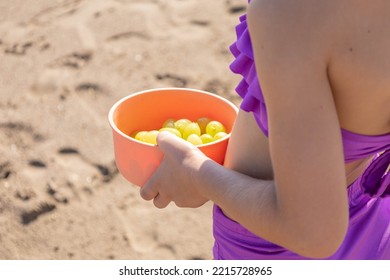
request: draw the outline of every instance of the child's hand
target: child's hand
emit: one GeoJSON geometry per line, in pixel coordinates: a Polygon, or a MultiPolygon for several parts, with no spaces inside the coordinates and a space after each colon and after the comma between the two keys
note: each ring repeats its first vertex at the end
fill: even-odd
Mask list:
{"type": "Polygon", "coordinates": [[[141,197],[146,200],[153,200],[154,204],[157,208],[165,208],[172,200],[178,207],[188,207],[195,208],[200,206],[207,202],[206,198],[199,194],[196,182],[197,172],[204,161],[209,160],[203,153],[192,144],[168,132],[161,132],[158,136],[157,141],[160,149],[164,155],[162,162],[155,172],[140,190],[141,197]]]}

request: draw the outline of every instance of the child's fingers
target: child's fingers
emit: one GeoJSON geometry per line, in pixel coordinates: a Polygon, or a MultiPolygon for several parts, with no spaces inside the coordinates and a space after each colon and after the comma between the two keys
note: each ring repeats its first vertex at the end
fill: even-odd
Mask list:
{"type": "Polygon", "coordinates": [[[156,207],[161,209],[167,207],[171,201],[165,197],[159,194],[156,194],[158,195],[154,198],[153,202],[155,206],[156,207]]]}
{"type": "Polygon", "coordinates": [[[172,155],[178,152],[184,152],[195,147],[190,143],[182,139],[171,133],[166,131],[163,131],[158,134],[157,138],[157,142],[160,149],[164,154],[172,155]]]}
{"type": "MultiPolygon", "coordinates": [[[[140,189],[140,195],[143,199],[148,201],[153,199],[157,196],[159,192],[158,191],[157,184],[155,184],[156,179],[156,174],[153,174],[149,179],[140,189]]],[[[155,171],[158,172],[158,171],[159,170],[155,171]]]]}
{"type": "Polygon", "coordinates": [[[154,184],[149,180],[141,189],[140,192],[141,197],[146,200],[153,200],[155,207],[160,208],[165,208],[170,202],[170,200],[160,194],[154,184]]]}
{"type": "MultiPolygon", "coordinates": [[[[141,187],[140,192],[141,197],[146,200],[151,200],[158,196],[159,192],[159,187],[162,179],[165,176],[164,171],[164,165],[166,164],[163,159],[160,165],[151,176],[143,186],[141,187]]],[[[163,153],[174,153],[176,144],[176,139],[174,139],[178,137],[168,132],[160,132],[158,138],[161,143],[162,147],[160,147],[163,153]],[[159,136],[162,134],[162,137],[159,136]]]]}

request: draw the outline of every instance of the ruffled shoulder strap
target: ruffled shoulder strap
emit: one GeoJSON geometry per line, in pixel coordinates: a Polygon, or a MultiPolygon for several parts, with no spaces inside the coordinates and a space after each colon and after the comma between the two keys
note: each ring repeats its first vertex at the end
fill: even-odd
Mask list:
{"type": "Polygon", "coordinates": [[[258,79],[254,62],[254,58],[252,46],[246,19],[247,19],[246,15],[240,16],[240,22],[236,27],[237,41],[230,46],[231,52],[235,58],[233,62],[231,63],[230,68],[233,72],[242,76],[242,79],[236,88],[236,92],[243,98],[240,108],[247,112],[253,112],[256,120],[259,126],[265,135],[268,136],[268,123],[267,112],[262,91],[258,79]]]}

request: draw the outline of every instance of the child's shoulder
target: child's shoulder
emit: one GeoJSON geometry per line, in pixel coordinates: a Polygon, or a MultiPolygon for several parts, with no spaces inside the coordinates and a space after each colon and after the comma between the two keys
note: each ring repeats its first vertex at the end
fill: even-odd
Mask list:
{"type": "Polygon", "coordinates": [[[310,21],[314,23],[323,20],[328,20],[338,16],[337,13],[342,7],[346,5],[347,0],[315,0],[317,1],[309,0],[297,0],[293,1],[287,0],[253,0],[249,3],[248,10],[248,14],[255,14],[261,16],[266,16],[267,20],[271,19],[276,22],[291,21],[295,21],[296,23],[310,21]]]}
{"type": "Polygon", "coordinates": [[[343,1],[331,0],[297,0],[293,1],[285,0],[252,0],[249,5],[247,11],[248,15],[247,17],[249,29],[253,32],[258,31],[262,33],[267,32],[267,38],[276,38],[280,37],[284,42],[286,38],[291,42],[298,42],[302,39],[302,43],[309,40],[315,40],[318,42],[330,42],[335,32],[339,32],[340,27],[336,23],[339,16],[340,6],[343,1]]]}

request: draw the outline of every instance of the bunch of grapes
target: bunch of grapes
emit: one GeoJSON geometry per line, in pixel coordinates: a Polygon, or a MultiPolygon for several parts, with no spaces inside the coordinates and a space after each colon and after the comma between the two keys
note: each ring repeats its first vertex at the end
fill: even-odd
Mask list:
{"type": "Polygon", "coordinates": [[[201,117],[194,121],[187,119],[168,119],[162,124],[162,128],[154,130],[148,131],[137,131],[132,133],[131,136],[137,140],[151,144],[157,144],[157,136],[160,131],[167,131],[195,145],[200,145],[209,143],[225,137],[227,136],[226,130],[224,126],[221,122],[205,117],[201,117]]]}

